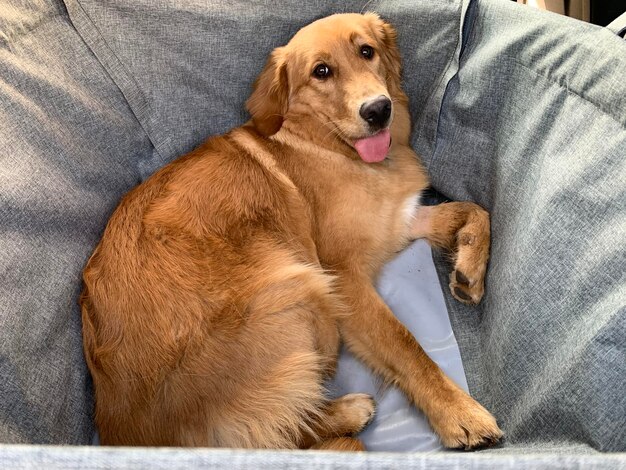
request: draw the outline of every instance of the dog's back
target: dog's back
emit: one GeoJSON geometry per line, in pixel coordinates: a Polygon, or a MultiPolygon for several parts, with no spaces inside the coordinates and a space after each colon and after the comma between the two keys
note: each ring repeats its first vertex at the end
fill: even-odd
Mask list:
{"type": "Polygon", "coordinates": [[[318,336],[326,334],[337,347],[338,337],[329,315],[318,310],[338,310],[331,292],[331,278],[323,272],[308,249],[293,234],[294,221],[308,217],[297,202],[297,194],[227,136],[215,138],[185,158],[165,168],[125,198],[110,221],[102,240],[84,272],[85,288],[82,299],[86,356],[95,382],[98,426],[103,444],[188,445],[251,447],[293,447],[323,402],[322,376],[331,370],[336,352],[317,349],[318,336]]]}

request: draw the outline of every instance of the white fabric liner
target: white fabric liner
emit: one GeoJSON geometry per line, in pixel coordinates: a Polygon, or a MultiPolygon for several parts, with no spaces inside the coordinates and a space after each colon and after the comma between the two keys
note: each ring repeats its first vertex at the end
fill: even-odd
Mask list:
{"type": "MultiPolygon", "coordinates": [[[[424,240],[418,240],[385,266],[376,289],[397,317],[411,332],[427,353],[453,381],[467,391],[467,384],[458,346],[452,330],[440,283],[432,258],[431,248],[424,240]]],[[[401,391],[394,387],[383,387],[381,380],[372,374],[369,369],[344,349],[340,355],[337,374],[331,387],[334,396],[357,392],[372,394],[377,404],[375,419],[360,435],[367,449],[373,451],[409,452],[414,451],[434,451],[442,449],[438,439],[429,426],[425,416],[412,405],[401,391]]]]}

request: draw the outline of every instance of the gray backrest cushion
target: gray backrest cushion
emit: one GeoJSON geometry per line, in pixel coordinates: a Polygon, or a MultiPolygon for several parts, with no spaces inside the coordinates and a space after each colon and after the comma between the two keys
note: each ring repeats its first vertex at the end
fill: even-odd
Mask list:
{"type": "Polygon", "coordinates": [[[103,64],[110,72],[150,137],[162,160],[145,163],[141,170],[147,175],[166,162],[192,149],[209,135],[220,134],[248,120],[244,105],[252,84],[272,49],[285,44],[298,29],[316,19],[339,12],[377,11],[397,27],[407,78],[405,86],[418,121],[426,103],[436,91],[453,57],[460,39],[459,28],[464,7],[460,0],[443,1],[435,5],[424,0],[415,2],[368,2],[364,0],[303,2],[298,0],[283,1],[278,5],[268,1],[251,2],[244,0],[225,3],[217,1],[194,5],[180,0],[150,1],[117,0],[105,2],[94,0],[65,0],[75,26],[103,64]]]}
{"type": "Polygon", "coordinates": [[[497,0],[480,0],[471,7],[465,27],[466,38],[458,72],[448,84],[438,123],[437,144],[431,153],[424,153],[435,187],[452,199],[476,201],[491,210],[492,224],[492,251],[484,302],[474,310],[451,301],[448,305],[471,391],[499,417],[510,442],[586,442],[598,450],[626,451],[626,43],[606,29],[497,0]]]}

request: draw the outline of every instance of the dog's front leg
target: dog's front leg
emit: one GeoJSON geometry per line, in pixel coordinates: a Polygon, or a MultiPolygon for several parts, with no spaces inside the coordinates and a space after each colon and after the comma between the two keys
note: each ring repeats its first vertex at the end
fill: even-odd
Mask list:
{"type": "Polygon", "coordinates": [[[343,338],[349,349],[387,380],[399,386],[426,415],[431,425],[440,437],[444,447],[469,449],[494,443],[503,435],[492,415],[448,378],[428,356],[412,335],[396,318],[374,289],[371,280],[366,276],[345,273],[341,277],[340,288],[351,311],[339,318],[340,330],[343,338]]]}
{"type": "Polygon", "coordinates": [[[478,205],[470,202],[451,202],[433,206],[423,206],[419,208],[413,220],[410,233],[411,239],[424,238],[433,246],[445,248],[454,254],[454,268],[450,275],[450,282],[449,286],[452,294],[457,300],[469,304],[477,304],[482,298],[484,291],[484,280],[489,256],[490,238],[490,225],[489,214],[478,205]]]}

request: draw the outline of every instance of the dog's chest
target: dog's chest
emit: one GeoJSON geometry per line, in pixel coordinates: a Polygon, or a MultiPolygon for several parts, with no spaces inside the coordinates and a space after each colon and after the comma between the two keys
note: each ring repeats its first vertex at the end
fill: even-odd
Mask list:
{"type": "Polygon", "coordinates": [[[385,258],[403,248],[407,243],[410,224],[419,205],[419,194],[423,188],[418,177],[419,169],[416,164],[415,175],[411,173],[413,168],[405,166],[401,169],[390,167],[364,168],[359,172],[350,167],[321,175],[317,189],[316,213],[318,237],[318,248],[321,256],[325,258],[342,257],[342,254],[363,256],[372,259],[385,258]]]}

